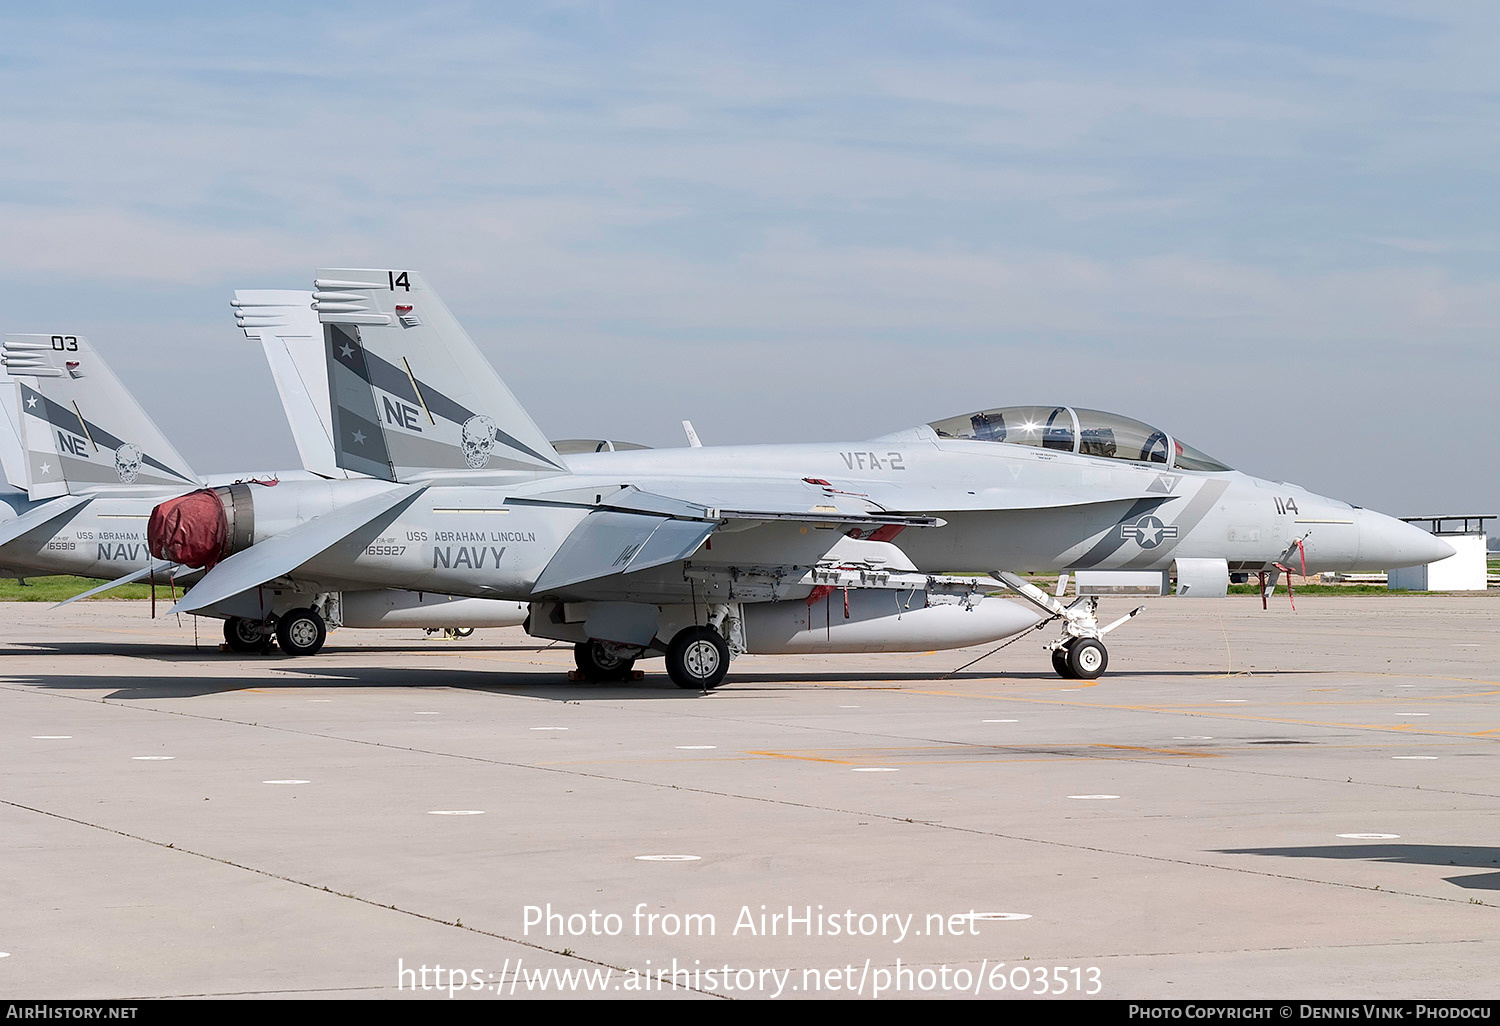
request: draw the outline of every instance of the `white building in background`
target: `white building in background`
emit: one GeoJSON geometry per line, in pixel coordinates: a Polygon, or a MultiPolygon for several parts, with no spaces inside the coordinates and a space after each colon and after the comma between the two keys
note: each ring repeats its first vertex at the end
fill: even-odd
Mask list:
{"type": "Polygon", "coordinates": [[[1485,590],[1487,581],[1487,540],[1484,526],[1486,521],[1497,519],[1495,514],[1405,517],[1400,519],[1425,529],[1449,543],[1456,550],[1454,555],[1439,561],[1421,566],[1393,569],[1388,573],[1388,588],[1392,590],[1459,591],[1485,590]]]}

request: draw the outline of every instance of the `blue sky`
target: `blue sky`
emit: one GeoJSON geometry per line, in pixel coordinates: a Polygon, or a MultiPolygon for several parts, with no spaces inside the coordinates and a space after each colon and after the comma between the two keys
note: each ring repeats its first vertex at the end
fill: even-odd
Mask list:
{"type": "Polygon", "coordinates": [[[86,332],[200,471],[290,465],[296,457],[260,356],[235,329],[226,303],[234,287],[306,287],[317,266],[401,266],[425,272],[548,434],[679,444],[681,418],[714,443],[863,437],[984,406],[1056,401],[1114,410],[1154,422],[1237,467],[1397,513],[1500,511],[1494,418],[1500,298],[1498,6],[1485,3],[783,4],[267,4],[227,14],[207,5],[83,4],[0,10],[0,324],[5,330],[86,332]]]}

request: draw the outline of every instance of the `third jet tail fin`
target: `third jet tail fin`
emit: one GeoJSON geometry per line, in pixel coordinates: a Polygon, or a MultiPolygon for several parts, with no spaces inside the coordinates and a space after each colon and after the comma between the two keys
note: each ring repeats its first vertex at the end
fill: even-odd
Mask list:
{"type": "Polygon", "coordinates": [[[415,271],[331,269],[318,271],[314,305],[323,326],[335,453],[338,467],[394,481],[469,475],[472,471],[525,476],[566,472],[563,461],[439,297],[415,271]]]}
{"type": "Polygon", "coordinates": [[[197,487],[201,481],[82,335],[6,334],[0,363],[19,384],[20,431],[30,498],[39,499],[68,494],[156,487],[197,487]]]}

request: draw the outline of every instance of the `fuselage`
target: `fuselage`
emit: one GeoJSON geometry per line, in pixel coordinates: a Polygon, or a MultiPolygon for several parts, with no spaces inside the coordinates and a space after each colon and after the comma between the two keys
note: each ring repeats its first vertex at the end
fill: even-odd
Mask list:
{"type": "MultiPolygon", "coordinates": [[[[1452,551],[1441,541],[1400,521],[1284,483],[1267,481],[1230,470],[1192,470],[984,441],[944,438],[923,427],[863,442],[670,449],[569,455],[570,473],[508,484],[460,484],[436,478],[414,502],[324,551],[291,575],[328,586],[377,585],[526,600],[552,557],[593,508],[592,500],[628,484],[647,492],[690,496],[723,484],[760,480],[825,482],[841,495],[860,495],[887,511],[939,516],[943,527],[904,529],[894,544],[924,573],[969,573],[993,570],[1169,569],[1179,560],[1224,560],[1230,572],[1266,569],[1278,562],[1306,572],[1379,570],[1441,558],[1452,551]]],[[[813,565],[832,543],[831,528],[765,523],[748,529],[722,530],[690,558],[692,566],[730,568],[768,563],[813,565]]],[[[339,505],[395,485],[368,481],[285,485],[256,491],[255,536],[261,542],[339,505]]],[[[678,568],[627,575],[607,597],[633,600],[632,577],[643,595],[693,591],[678,568]]]]}

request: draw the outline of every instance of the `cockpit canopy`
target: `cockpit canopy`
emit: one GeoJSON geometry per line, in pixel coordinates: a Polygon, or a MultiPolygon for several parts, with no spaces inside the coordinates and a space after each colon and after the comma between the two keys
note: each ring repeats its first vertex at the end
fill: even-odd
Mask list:
{"type": "Polygon", "coordinates": [[[1115,414],[1079,408],[1039,406],[1016,406],[983,411],[930,423],[939,437],[1008,443],[1194,471],[1226,471],[1231,469],[1200,451],[1147,424],[1115,414]]]}

